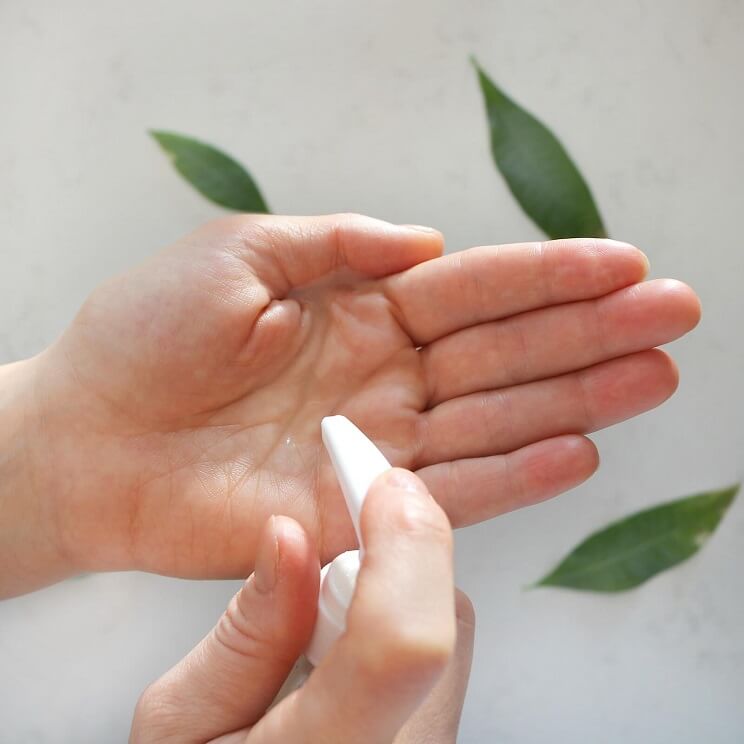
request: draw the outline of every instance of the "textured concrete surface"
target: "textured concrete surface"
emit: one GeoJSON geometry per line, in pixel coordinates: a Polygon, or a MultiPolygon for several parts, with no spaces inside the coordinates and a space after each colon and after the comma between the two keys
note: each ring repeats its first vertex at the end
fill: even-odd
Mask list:
{"type": "MultiPolygon", "coordinates": [[[[403,1],[164,2],[1,0],[0,16],[0,362],[32,355],[59,334],[90,289],[218,212],[180,182],[144,132],[149,127],[174,128],[217,142],[249,164],[275,211],[306,213],[354,210],[398,221],[431,224],[445,231],[450,251],[477,244],[538,237],[492,169],[487,153],[483,113],[468,55],[474,53],[499,82],[555,128],[586,172],[612,234],[645,248],[656,276],[673,275],[692,283],[702,295],[706,317],[696,333],[673,347],[683,375],[679,394],[663,408],[597,436],[604,464],[594,480],[558,500],[459,533],[457,547],[459,582],[472,596],[479,617],[476,657],[460,740],[541,744],[561,742],[732,744],[744,740],[744,582],[744,501],[735,505],[709,546],[692,562],[623,597],[522,590],[589,530],[644,505],[737,480],[744,465],[744,317],[741,174],[744,170],[742,71],[744,67],[744,4],[736,0],[597,2],[403,1]]],[[[138,691],[195,643],[220,612],[236,584],[187,582],[136,574],[90,576],[0,604],[0,740],[14,743],[124,741],[138,691]]]]}

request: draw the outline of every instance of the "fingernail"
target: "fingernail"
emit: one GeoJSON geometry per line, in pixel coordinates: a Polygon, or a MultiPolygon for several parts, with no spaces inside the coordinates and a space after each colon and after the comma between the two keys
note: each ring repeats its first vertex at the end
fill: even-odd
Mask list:
{"type": "Polygon", "coordinates": [[[439,233],[439,231],[431,227],[421,225],[411,224],[403,224],[399,226],[405,229],[413,230],[418,232],[422,232],[430,234],[435,234],[439,233]]]}
{"type": "Polygon", "coordinates": [[[645,264],[645,273],[647,274],[650,269],[650,262],[647,255],[637,247],[627,242],[610,239],[604,239],[604,242],[614,247],[614,248],[639,254],[642,258],[645,264]]]}
{"type": "Polygon", "coordinates": [[[386,476],[386,485],[414,493],[425,495],[429,495],[426,487],[418,477],[409,471],[402,469],[396,468],[389,471],[386,476]]]}
{"type": "Polygon", "coordinates": [[[254,584],[258,591],[265,594],[272,591],[277,581],[279,557],[279,545],[275,529],[275,518],[272,514],[263,531],[257,554],[254,572],[254,584]]]}

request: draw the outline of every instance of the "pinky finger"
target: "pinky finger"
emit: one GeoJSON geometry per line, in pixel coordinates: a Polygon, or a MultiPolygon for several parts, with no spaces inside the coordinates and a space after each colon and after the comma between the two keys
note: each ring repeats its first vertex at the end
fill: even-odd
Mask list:
{"type": "Polygon", "coordinates": [[[588,438],[578,435],[562,435],[525,446],[508,454],[451,461],[428,466],[417,472],[446,513],[454,527],[462,527],[489,519],[506,512],[552,498],[584,482],[597,470],[599,457],[596,447],[588,438]]]}

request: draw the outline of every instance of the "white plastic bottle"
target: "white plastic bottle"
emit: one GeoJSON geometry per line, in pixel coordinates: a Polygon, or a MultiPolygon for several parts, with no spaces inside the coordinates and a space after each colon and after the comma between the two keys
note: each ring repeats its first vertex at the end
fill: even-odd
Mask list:
{"type": "Polygon", "coordinates": [[[321,421],[322,440],[328,452],[356,532],[360,548],[340,554],[322,569],[321,574],[316,625],[310,642],[303,657],[299,659],[274,700],[273,705],[301,686],[345,629],[347,611],[353,596],[357,576],[363,555],[363,543],[359,523],[364,500],[373,481],[391,466],[379,450],[353,423],[343,416],[330,416],[321,421]]]}

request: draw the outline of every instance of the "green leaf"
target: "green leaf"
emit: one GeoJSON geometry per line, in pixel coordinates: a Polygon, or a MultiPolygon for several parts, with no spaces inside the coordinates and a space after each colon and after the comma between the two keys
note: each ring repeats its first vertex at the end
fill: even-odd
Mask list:
{"type": "Polygon", "coordinates": [[[642,511],[612,524],[593,534],[581,543],[550,573],[534,586],[558,586],[597,592],[616,592],[636,587],[655,575],[680,563],[695,554],[715,530],[739,489],[738,484],[729,488],[697,494],[642,511]]]}
{"type": "Polygon", "coordinates": [[[215,147],[186,136],[171,132],[153,130],[150,133],[169,157],[177,171],[206,198],[219,205],[233,210],[258,213],[268,213],[269,209],[258,187],[249,172],[235,160],[215,147]]]}
{"type": "Polygon", "coordinates": [[[579,237],[606,237],[606,231],[588,185],[560,142],[548,128],[504,94],[473,59],[483,95],[489,124],[492,155],[510,190],[524,211],[550,238],[579,237]]]}

